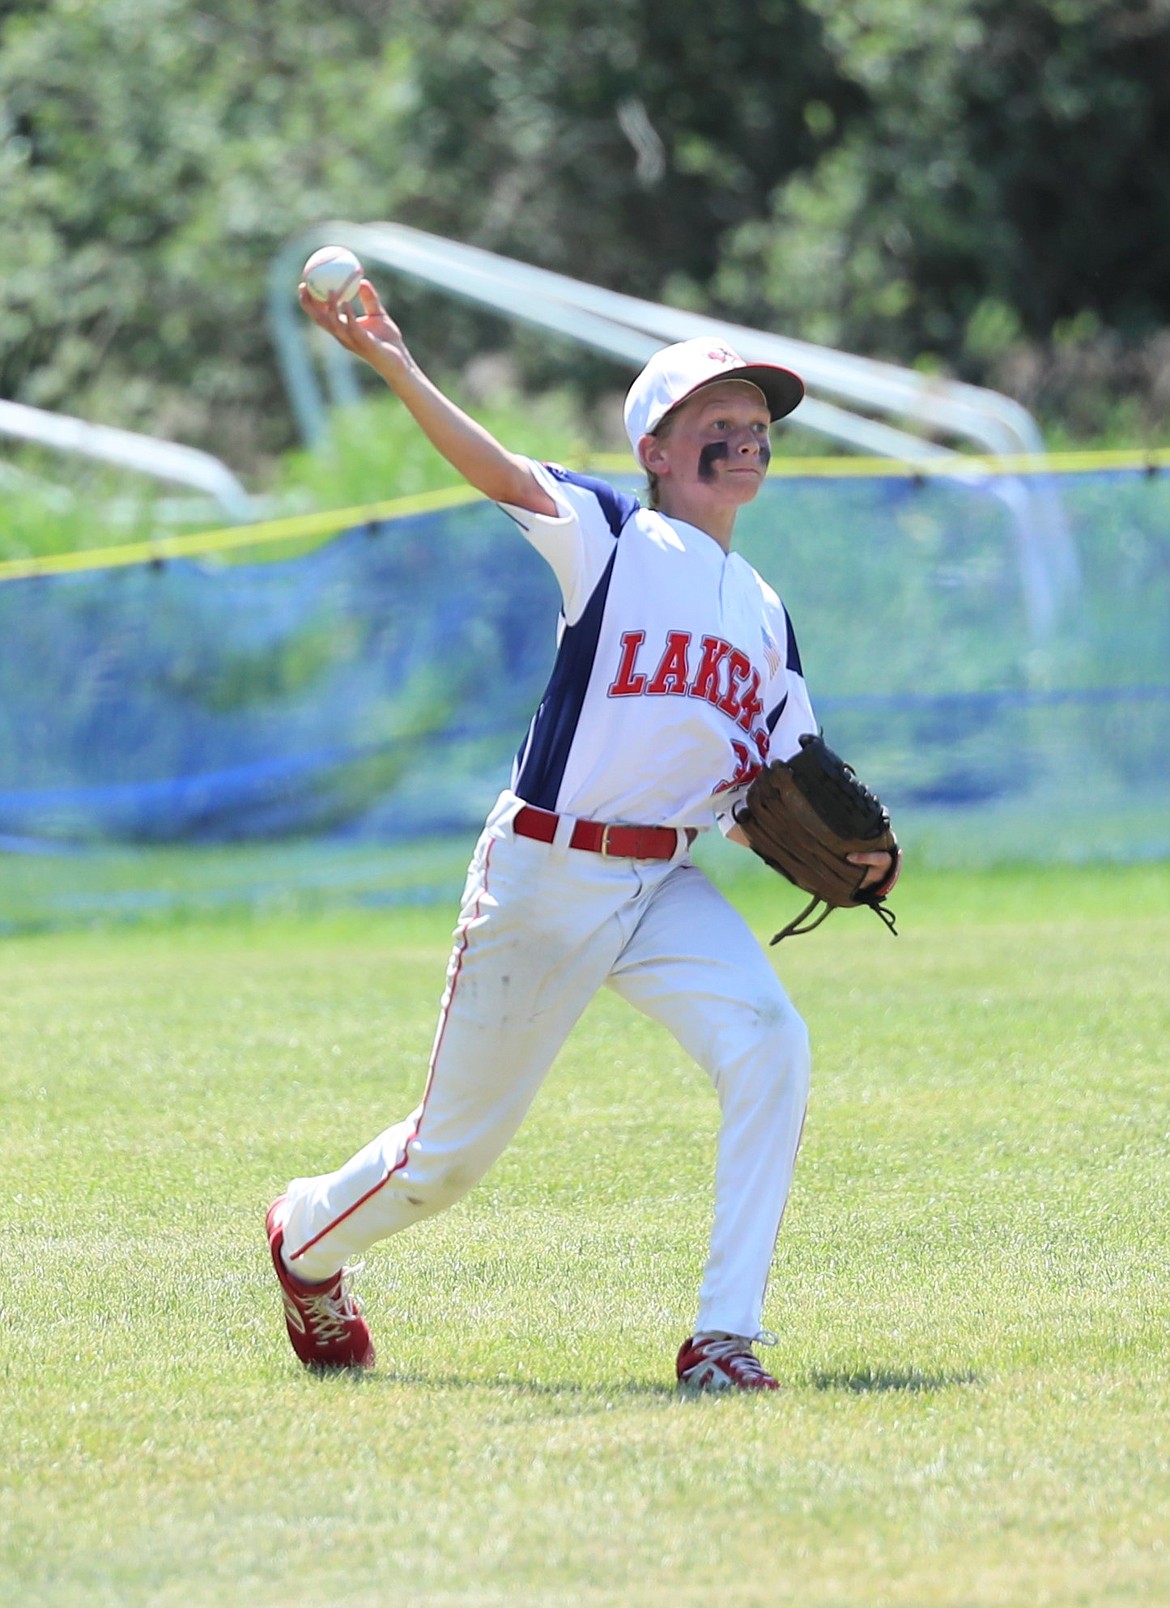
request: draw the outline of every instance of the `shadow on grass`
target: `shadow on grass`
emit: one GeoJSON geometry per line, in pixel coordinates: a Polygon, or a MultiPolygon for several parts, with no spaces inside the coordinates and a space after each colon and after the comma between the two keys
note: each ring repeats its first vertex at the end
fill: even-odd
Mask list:
{"type": "Polygon", "coordinates": [[[353,1370],[306,1369],[305,1373],[316,1380],[340,1382],[347,1386],[365,1389],[410,1388],[434,1391],[468,1390],[547,1399],[554,1399],[601,1406],[625,1399],[675,1401],[681,1397],[673,1382],[650,1382],[630,1380],[615,1384],[542,1381],[528,1378],[441,1373],[428,1373],[388,1368],[375,1371],[353,1370]]]}
{"type": "Polygon", "coordinates": [[[816,1371],[809,1376],[811,1384],[818,1390],[841,1390],[857,1394],[892,1392],[926,1393],[979,1383],[978,1376],[973,1371],[953,1372],[927,1372],[911,1367],[816,1371]]]}
{"type": "MultiPolygon", "coordinates": [[[[447,1372],[433,1373],[387,1367],[376,1371],[306,1369],[309,1377],[343,1387],[367,1390],[410,1389],[432,1392],[471,1391],[576,1404],[582,1409],[611,1407],[617,1400],[672,1403],[723,1398],[723,1393],[680,1391],[672,1380],[652,1381],[627,1380],[620,1383],[583,1383],[502,1376],[488,1377],[447,1372]]],[[[841,1390],[856,1394],[893,1392],[926,1393],[979,1383],[974,1371],[929,1373],[912,1367],[814,1371],[804,1380],[782,1381],[781,1398],[806,1384],[819,1391],[841,1390]]]]}

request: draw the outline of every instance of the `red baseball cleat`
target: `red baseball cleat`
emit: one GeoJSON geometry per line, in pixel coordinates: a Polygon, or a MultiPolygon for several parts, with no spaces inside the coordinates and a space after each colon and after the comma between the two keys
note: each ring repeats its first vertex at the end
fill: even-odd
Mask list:
{"type": "Polygon", "coordinates": [[[270,1250],[283,1297],[287,1330],[294,1352],[307,1367],[330,1369],[374,1366],[375,1352],[369,1329],[361,1313],[361,1306],[349,1287],[346,1268],[324,1283],[305,1283],[289,1272],[282,1259],[283,1229],[278,1216],[283,1196],[269,1207],[266,1222],[270,1250]]]}
{"type": "Polygon", "coordinates": [[[697,1336],[684,1341],[677,1358],[677,1374],[680,1389],[689,1391],[768,1390],[780,1388],[779,1382],[765,1370],[753,1352],[747,1338],[730,1336],[697,1336]]]}

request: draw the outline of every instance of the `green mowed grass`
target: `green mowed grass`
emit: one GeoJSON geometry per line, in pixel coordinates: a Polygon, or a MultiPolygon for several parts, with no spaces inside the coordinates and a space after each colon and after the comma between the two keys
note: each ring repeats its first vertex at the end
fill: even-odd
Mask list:
{"type": "MultiPolygon", "coordinates": [[[[329,1168],[417,1101],[455,909],[199,921],[0,942],[2,1146],[0,1602],[15,1605],[248,1605],[253,1608],[623,1605],[1055,1605],[1170,1602],[1166,1043],[1170,1040],[1170,866],[970,875],[911,874],[898,892],[899,939],[859,912],[771,952],[814,1035],[814,1095],[765,1317],[780,1339],[766,1359],[787,1388],[761,1398],[680,1400],[672,1388],[673,1353],[690,1326],[708,1224],[716,1115],[711,1087],[668,1037],[605,993],[569,1040],[522,1132],[489,1178],[453,1210],[373,1252],[359,1282],[379,1347],[379,1369],[362,1379],[309,1377],[288,1350],[262,1232],[264,1207],[292,1173],[329,1168]]],[[[754,876],[732,891],[764,939],[795,906],[792,892],[754,876]]]]}

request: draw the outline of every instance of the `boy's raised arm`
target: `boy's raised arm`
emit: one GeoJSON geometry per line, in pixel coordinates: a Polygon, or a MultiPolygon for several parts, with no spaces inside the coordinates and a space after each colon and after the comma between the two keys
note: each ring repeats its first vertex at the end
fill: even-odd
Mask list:
{"type": "Polygon", "coordinates": [[[558,512],[554,501],[535,478],[524,459],[506,449],[497,439],[444,395],[424,373],[410,353],[400,329],[385,310],[373,285],[364,278],[358,289],[362,310],[358,316],[334,294],[325,302],[314,297],[303,283],[299,288],[300,304],[308,316],[345,348],[368,363],[401,400],[432,444],[469,484],[489,499],[550,516],[558,512]]]}

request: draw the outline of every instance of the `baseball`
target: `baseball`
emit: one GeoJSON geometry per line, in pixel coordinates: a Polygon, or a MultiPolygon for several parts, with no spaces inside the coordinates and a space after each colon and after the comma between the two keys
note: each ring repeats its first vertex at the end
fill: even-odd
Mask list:
{"type": "Polygon", "coordinates": [[[314,298],[320,301],[327,301],[330,295],[336,293],[343,302],[355,295],[364,271],[360,262],[350,250],[341,246],[326,246],[314,252],[305,263],[302,276],[307,288],[314,298]]]}

